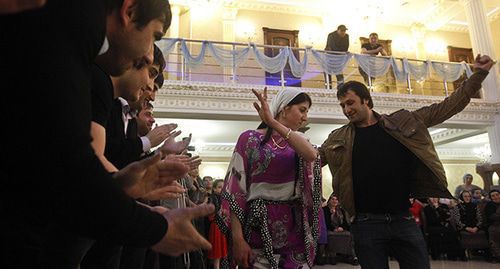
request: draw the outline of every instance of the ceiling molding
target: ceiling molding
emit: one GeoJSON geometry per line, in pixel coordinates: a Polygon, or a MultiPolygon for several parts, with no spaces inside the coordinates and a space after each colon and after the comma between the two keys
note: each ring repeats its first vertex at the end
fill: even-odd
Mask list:
{"type": "Polygon", "coordinates": [[[478,135],[486,132],[486,130],[478,129],[446,129],[446,130],[436,133],[432,135],[431,136],[435,146],[437,146],[453,142],[459,140],[478,135]]]}
{"type": "Polygon", "coordinates": [[[460,148],[437,148],[436,150],[440,159],[443,160],[468,160],[476,162],[478,162],[481,160],[476,155],[472,149],[460,148]]]}
{"type": "Polygon", "coordinates": [[[258,2],[234,1],[231,6],[236,8],[240,10],[247,10],[263,12],[282,13],[286,14],[301,15],[307,16],[320,17],[318,12],[318,8],[303,6],[285,5],[272,3],[258,2]]]}
{"type": "MultiPolygon", "coordinates": [[[[237,85],[226,83],[193,82],[181,81],[166,81],[156,96],[155,107],[155,112],[158,116],[167,117],[193,118],[206,119],[247,119],[258,120],[253,103],[256,100],[251,90],[261,86],[251,85],[237,85]]],[[[499,112],[500,102],[488,102],[474,99],[463,111],[437,127],[466,128],[481,128],[494,124],[494,115],[499,112]]],[[[310,108],[309,119],[311,123],[345,124],[346,120],[342,112],[334,91],[322,89],[302,88],[304,91],[308,92],[312,99],[314,105],[310,108]]],[[[374,92],[372,96],[376,112],[385,114],[394,112],[402,108],[412,110],[441,101],[444,97],[380,93],[374,92]]],[[[268,86],[268,91],[271,98],[282,87],[268,86]]]]}

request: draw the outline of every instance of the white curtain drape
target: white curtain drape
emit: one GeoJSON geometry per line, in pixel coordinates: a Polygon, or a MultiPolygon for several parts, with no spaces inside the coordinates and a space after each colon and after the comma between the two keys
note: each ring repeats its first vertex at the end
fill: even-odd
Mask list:
{"type": "Polygon", "coordinates": [[[371,77],[378,77],[383,75],[386,74],[389,68],[391,63],[390,58],[378,57],[374,57],[369,55],[359,54],[355,54],[354,57],[356,60],[358,64],[365,73],[371,77]]]}
{"type": "Polygon", "coordinates": [[[259,51],[255,45],[256,44],[252,44],[250,45],[256,57],[257,61],[262,68],[267,72],[272,73],[277,73],[283,70],[287,62],[289,54],[289,50],[290,51],[288,47],[281,48],[279,54],[274,57],[270,57],[259,51]]]}
{"type": "Polygon", "coordinates": [[[319,51],[312,49],[311,52],[313,56],[319,64],[323,72],[331,75],[334,74],[339,74],[343,73],[343,70],[351,58],[352,58],[352,54],[348,53],[346,54],[335,54],[327,53],[323,51],[319,51]]]}
{"type": "Polygon", "coordinates": [[[248,59],[249,54],[250,50],[250,45],[242,49],[237,50],[229,49],[224,49],[217,46],[209,42],[208,44],[208,48],[210,52],[214,57],[218,64],[224,67],[231,67],[233,66],[238,67],[248,59]]]}
{"type": "Polygon", "coordinates": [[[448,81],[455,81],[465,72],[468,78],[472,75],[472,71],[469,65],[465,62],[457,63],[448,63],[429,61],[410,61],[405,58],[401,59],[381,57],[377,57],[361,54],[334,54],[316,50],[309,48],[305,50],[301,61],[295,57],[292,50],[288,47],[278,48],[279,52],[276,56],[272,57],[267,56],[257,48],[255,44],[251,43],[246,47],[239,49],[227,49],[208,41],[202,41],[200,50],[197,56],[192,55],[186,41],[180,38],[168,38],[162,40],[157,43],[165,56],[171,53],[175,49],[175,45],[179,42],[181,43],[181,53],[188,67],[194,68],[202,64],[206,55],[207,48],[213,56],[215,60],[220,66],[225,67],[240,66],[248,60],[250,50],[254,53],[256,61],[266,72],[273,73],[279,73],[289,63],[293,76],[301,78],[304,75],[309,65],[308,56],[310,52],[318,64],[322,72],[330,74],[342,74],[349,61],[353,56],[361,69],[372,77],[378,77],[386,74],[391,65],[397,81],[403,81],[407,79],[408,74],[414,79],[421,81],[425,80],[429,77],[430,65],[441,79],[448,81]]]}
{"type": "Polygon", "coordinates": [[[205,58],[206,50],[208,41],[203,41],[202,44],[200,51],[198,55],[199,56],[192,56],[189,50],[185,40],[181,40],[181,50],[187,65],[190,68],[195,68],[202,64],[205,58]]]}
{"type": "Polygon", "coordinates": [[[289,52],[288,61],[290,65],[292,74],[296,77],[300,77],[299,78],[303,76],[307,68],[308,64],[308,54],[310,50],[311,49],[307,48],[305,49],[303,57],[302,62],[300,62],[296,59],[292,49],[288,48],[289,52]]]}

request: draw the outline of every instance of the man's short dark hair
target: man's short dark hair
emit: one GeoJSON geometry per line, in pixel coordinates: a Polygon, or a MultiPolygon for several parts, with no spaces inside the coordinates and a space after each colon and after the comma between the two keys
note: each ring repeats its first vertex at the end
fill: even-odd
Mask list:
{"type": "MultiPolygon", "coordinates": [[[[163,32],[167,33],[166,32],[169,27],[171,23],[172,15],[169,2],[168,0],[135,0],[133,8],[135,12],[133,20],[139,30],[143,28],[153,20],[158,19],[163,22],[163,32]]],[[[123,4],[123,0],[106,0],[106,6],[109,14],[110,13],[121,8],[123,4]]]]}
{"type": "Polygon", "coordinates": [[[161,73],[165,68],[166,64],[164,56],[160,48],[155,44],[154,47],[154,56],[153,65],[158,65],[159,67],[159,72],[161,73]]]}
{"type": "Polygon", "coordinates": [[[374,36],[376,36],[378,39],[378,34],[374,32],[372,33],[370,33],[369,37],[374,36]]]}
{"type": "Polygon", "coordinates": [[[344,30],[344,31],[348,30],[346,26],[342,24],[338,26],[337,29],[338,30],[344,30]]]}
{"type": "Polygon", "coordinates": [[[160,70],[159,74],[158,75],[154,81],[154,84],[158,86],[158,90],[159,89],[163,86],[164,82],[164,76],[162,71],[160,70]]]}
{"type": "Polygon", "coordinates": [[[373,108],[373,103],[372,98],[370,92],[366,86],[362,83],[357,81],[349,81],[339,86],[337,90],[337,98],[344,97],[347,93],[348,89],[352,91],[363,100],[368,100],[368,106],[369,108],[373,108]]]}

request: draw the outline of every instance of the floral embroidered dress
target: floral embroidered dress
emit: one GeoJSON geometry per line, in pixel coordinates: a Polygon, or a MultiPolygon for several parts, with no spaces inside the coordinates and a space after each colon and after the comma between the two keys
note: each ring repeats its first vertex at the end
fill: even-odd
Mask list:
{"type": "Polygon", "coordinates": [[[261,145],[264,135],[258,131],[250,130],[241,134],[235,147],[234,153],[226,175],[222,196],[222,209],[218,210],[218,220],[222,231],[227,234],[227,239],[232,240],[230,217],[221,212],[231,212],[235,214],[241,223],[244,237],[252,249],[257,249],[261,255],[257,255],[257,262],[267,264],[271,268],[301,268],[306,263],[312,268],[318,234],[318,216],[321,200],[321,169],[319,159],[312,163],[308,163],[299,158],[294,149],[279,135],[273,135],[265,145],[261,145]]]}

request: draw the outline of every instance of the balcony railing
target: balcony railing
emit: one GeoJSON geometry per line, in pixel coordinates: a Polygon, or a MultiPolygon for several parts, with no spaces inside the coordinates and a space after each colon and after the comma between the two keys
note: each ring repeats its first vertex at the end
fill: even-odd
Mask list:
{"type": "Polygon", "coordinates": [[[335,52],[301,48],[265,45],[181,39],[163,39],[159,44],[167,59],[166,80],[174,80],[259,85],[279,85],[289,87],[301,87],[323,89],[334,88],[338,85],[334,75],[341,72],[344,76],[344,81],[353,80],[365,82],[360,70],[368,74],[366,83],[373,92],[439,96],[447,96],[452,93],[461,80],[472,73],[470,67],[463,62],[458,63],[435,61],[424,61],[411,59],[335,52]],[[325,73],[332,74],[333,81],[329,80],[325,73]]]}

